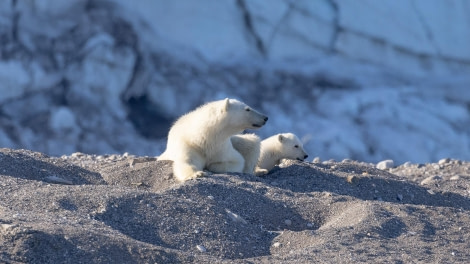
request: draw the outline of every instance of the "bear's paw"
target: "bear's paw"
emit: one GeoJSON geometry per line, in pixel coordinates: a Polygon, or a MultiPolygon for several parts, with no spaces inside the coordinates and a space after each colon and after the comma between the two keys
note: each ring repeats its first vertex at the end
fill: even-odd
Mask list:
{"type": "Polygon", "coordinates": [[[256,168],[254,174],[257,176],[262,176],[268,174],[269,171],[266,169],[256,168]]]}
{"type": "Polygon", "coordinates": [[[194,179],[206,176],[206,173],[203,171],[197,171],[192,175],[191,179],[194,179]]]}

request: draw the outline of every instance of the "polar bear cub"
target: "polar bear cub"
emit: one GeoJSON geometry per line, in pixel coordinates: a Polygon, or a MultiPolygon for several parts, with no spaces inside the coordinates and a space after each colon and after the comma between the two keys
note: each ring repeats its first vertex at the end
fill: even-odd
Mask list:
{"type": "Polygon", "coordinates": [[[166,149],[158,158],[158,160],[173,160],[173,173],[175,178],[182,181],[204,176],[204,169],[217,173],[228,172],[243,172],[245,165],[245,159],[233,146],[231,142],[231,137],[242,132],[246,129],[256,129],[262,127],[269,118],[236,99],[227,99],[211,102],[201,106],[194,110],[182,116],[174,123],[169,132],[166,149]]]}
{"type": "Polygon", "coordinates": [[[303,148],[303,144],[295,134],[291,133],[284,133],[272,136],[262,141],[261,140],[260,155],[257,167],[258,171],[264,170],[269,171],[276,165],[280,164],[282,159],[294,159],[302,161],[308,157],[308,155],[303,148]]]}

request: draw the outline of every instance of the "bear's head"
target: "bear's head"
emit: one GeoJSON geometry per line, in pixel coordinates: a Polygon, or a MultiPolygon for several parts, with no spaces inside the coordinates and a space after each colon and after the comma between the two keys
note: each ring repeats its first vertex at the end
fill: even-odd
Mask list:
{"type": "Polygon", "coordinates": [[[308,155],[303,148],[303,144],[302,143],[296,135],[292,133],[284,133],[282,134],[278,134],[277,138],[280,143],[281,147],[280,151],[282,152],[282,158],[287,159],[295,159],[301,161],[305,160],[308,156],[308,155]]]}
{"type": "Polygon", "coordinates": [[[225,116],[228,126],[232,127],[240,131],[247,129],[256,129],[261,127],[268,121],[268,117],[260,113],[242,102],[235,99],[228,99],[228,98],[224,100],[224,110],[227,114],[225,116]]]}

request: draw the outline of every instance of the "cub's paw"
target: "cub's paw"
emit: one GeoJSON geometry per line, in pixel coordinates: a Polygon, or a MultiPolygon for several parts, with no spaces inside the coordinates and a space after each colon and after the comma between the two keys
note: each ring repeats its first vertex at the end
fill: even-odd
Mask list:
{"type": "Polygon", "coordinates": [[[268,174],[269,171],[265,169],[256,168],[255,171],[254,175],[255,174],[257,176],[263,176],[267,174],[268,174]]]}
{"type": "Polygon", "coordinates": [[[196,171],[192,176],[191,178],[194,179],[206,176],[208,175],[203,171],[196,171]]]}

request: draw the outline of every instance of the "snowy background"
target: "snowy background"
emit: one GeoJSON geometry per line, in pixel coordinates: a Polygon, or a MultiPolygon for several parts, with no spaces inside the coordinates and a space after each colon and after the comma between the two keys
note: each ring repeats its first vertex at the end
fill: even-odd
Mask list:
{"type": "Polygon", "coordinates": [[[156,156],[163,151],[166,133],[174,119],[204,102],[231,97],[238,98],[269,116],[268,124],[256,132],[263,138],[279,132],[294,132],[305,141],[305,147],[312,158],[318,156],[323,160],[348,158],[371,162],[391,158],[398,164],[408,161],[423,163],[446,157],[470,160],[470,2],[465,0],[393,0],[385,1],[363,0],[164,0],[112,1],[90,0],[1,0],[0,5],[0,147],[25,148],[56,155],[78,152],[102,154],[123,153],[156,156]]]}

